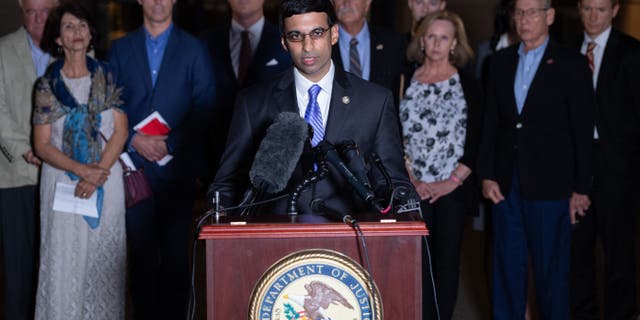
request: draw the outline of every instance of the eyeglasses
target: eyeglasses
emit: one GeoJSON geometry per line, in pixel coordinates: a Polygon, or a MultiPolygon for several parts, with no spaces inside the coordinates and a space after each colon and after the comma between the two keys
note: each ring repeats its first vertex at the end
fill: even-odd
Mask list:
{"type": "Polygon", "coordinates": [[[324,37],[325,33],[329,30],[330,30],[330,27],[326,28],[319,28],[321,27],[314,29],[313,30],[306,34],[297,31],[293,31],[288,33],[284,36],[288,42],[300,42],[304,41],[305,37],[305,36],[309,36],[312,40],[318,40],[324,37]]]}
{"type": "Polygon", "coordinates": [[[545,12],[550,8],[546,7],[543,7],[545,8],[533,8],[525,10],[516,9],[513,14],[513,18],[516,20],[521,20],[525,18],[536,19],[540,17],[541,13],[545,12]]]}

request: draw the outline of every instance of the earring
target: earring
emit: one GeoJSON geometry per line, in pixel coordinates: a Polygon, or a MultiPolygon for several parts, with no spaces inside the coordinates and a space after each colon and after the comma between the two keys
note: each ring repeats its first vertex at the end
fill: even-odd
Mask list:
{"type": "Polygon", "coordinates": [[[425,47],[424,46],[420,46],[420,50],[423,54],[425,51],[425,47]]]}
{"type": "Polygon", "coordinates": [[[450,55],[454,56],[455,54],[455,52],[453,48],[450,50],[450,55]]]}
{"type": "Polygon", "coordinates": [[[57,52],[60,56],[61,55],[63,54],[63,50],[61,46],[57,46],[57,52]]]}

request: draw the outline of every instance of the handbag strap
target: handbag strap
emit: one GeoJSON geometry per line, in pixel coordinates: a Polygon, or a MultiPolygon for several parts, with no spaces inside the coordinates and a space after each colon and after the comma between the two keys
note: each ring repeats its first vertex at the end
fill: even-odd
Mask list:
{"type": "MultiPolygon", "coordinates": [[[[135,171],[130,167],[119,157],[118,156],[118,160],[126,174],[126,172],[128,172],[135,171]]],[[[103,140],[104,140],[105,144],[109,142],[108,141],[104,134],[100,131],[98,131],[103,140]]]]}

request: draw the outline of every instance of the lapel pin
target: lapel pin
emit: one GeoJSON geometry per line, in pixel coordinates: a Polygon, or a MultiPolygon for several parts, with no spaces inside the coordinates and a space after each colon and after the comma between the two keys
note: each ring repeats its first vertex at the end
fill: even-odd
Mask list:
{"type": "Polygon", "coordinates": [[[546,63],[549,64],[553,64],[554,62],[555,61],[551,58],[547,60],[546,63]]]}
{"type": "Polygon", "coordinates": [[[342,103],[345,104],[349,104],[350,102],[350,98],[347,96],[343,96],[342,99],[342,103]]]}
{"type": "Polygon", "coordinates": [[[384,45],[383,44],[379,44],[376,46],[376,50],[382,50],[384,49],[384,45]]]}

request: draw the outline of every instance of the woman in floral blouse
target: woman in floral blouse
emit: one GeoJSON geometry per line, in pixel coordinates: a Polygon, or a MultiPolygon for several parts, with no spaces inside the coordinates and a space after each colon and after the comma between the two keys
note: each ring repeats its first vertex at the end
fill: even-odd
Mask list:
{"type": "MultiPolygon", "coordinates": [[[[463,72],[473,53],[468,43],[463,24],[458,14],[447,11],[439,11],[426,16],[419,26],[407,53],[409,60],[420,63],[400,104],[400,112],[408,170],[414,185],[422,200],[422,207],[430,233],[430,243],[434,280],[437,291],[440,319],[451,319],[457,294],[459,268],[460,246],[466,212],[473,207],[472,195],[475,189],[469,178],[475,165],[481,119],[481,98],[479,89],[472,73],[463,72]]],[[[424,285],[425,319],[436,318],[430,278],[426,275],[424,285]]]]}

